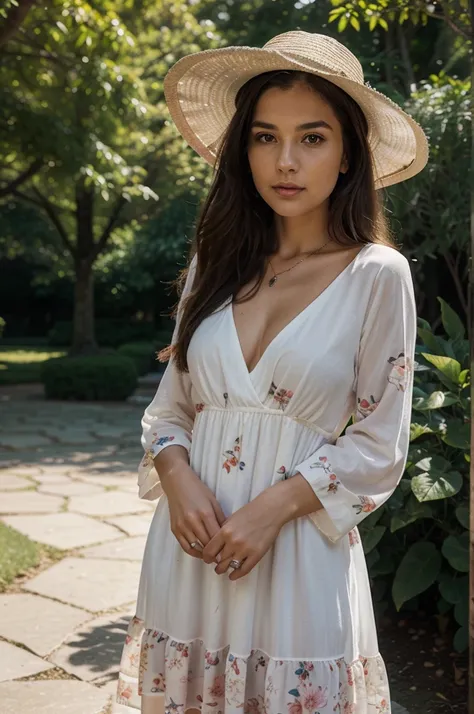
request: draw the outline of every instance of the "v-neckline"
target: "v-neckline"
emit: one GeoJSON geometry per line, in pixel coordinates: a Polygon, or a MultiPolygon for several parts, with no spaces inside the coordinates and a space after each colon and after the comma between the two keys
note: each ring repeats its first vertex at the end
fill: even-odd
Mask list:
{"type": "Polygon", "coordinates": [[[265,348],[259,359],[253,368],[249,371],[243,352],[234,317],[233,308],[233,301],[229,300],[228,305],[233,331],[239,352],[239,356],[248,375],[250,378],[254,374],[264,360],[270,350],[281,337],[315,305],[342,276],[348,272],[351,267],[354,267],[361,253],[373,243],[368,243],[361,248],[354,257],[319,294],[288,322],[272,339],[265,348]]]}

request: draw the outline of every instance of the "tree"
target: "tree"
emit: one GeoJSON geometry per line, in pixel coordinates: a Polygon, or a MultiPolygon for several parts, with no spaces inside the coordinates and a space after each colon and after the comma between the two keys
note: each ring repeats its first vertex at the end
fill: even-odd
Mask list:
{"type": "Polygon", "coordinates": [[[142,0],[105,1],[97,8],[81,0],[52,0],[47,7],[33,6],[23,23],[17,27],[1,50],[0,101],[5,110],[0,121],[0,197],[20,200],[36,207],[49,221],[59,239],[61,256],[71,263],[75,276],[75,300],[73,352],[93,352],[97,350],[94,332],[94,267],[99,256],[112,244],[117,231],[154,215],[167,200],[181,191],[189,179],[206,175],[202,162],[193,155],[171,124],[163,98],[162,79],[169,66],[183,54],[222,44],[211,22],[199,23],[196,18],[199,2],[187,6],[179,2],[142,0]]]}

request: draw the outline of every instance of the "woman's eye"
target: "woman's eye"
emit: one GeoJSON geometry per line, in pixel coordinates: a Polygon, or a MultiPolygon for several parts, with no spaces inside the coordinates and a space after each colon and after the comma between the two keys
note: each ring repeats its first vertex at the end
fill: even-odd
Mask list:
{"type": "Polygon", "coordinates": [[[309,142],[311,144],[316,145],[322,141],[323,141],[323,138],[320,136],[315,134],[311,134],[306,136],[305,139],[309,139],[310,138],[314,140],[309,142]]]}
{"type": "MultiPolygon", "coordinates": [[[[323,137],[319,135],[315,134],[309,134],[303,140],[312,139],[306,143],[313,145],[317,145],[323,141],[323,137]]],[[[256,140],[261,143],[269,143],[274,137],[269,134],[260,134],[256,136],[256,140]],[[269,137],[270,141],[265,140],[269,137]]]]}

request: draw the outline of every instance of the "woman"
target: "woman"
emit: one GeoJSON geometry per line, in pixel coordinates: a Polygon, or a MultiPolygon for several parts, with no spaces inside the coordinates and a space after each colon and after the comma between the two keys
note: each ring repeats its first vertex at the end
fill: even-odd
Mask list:
{"type": "Polygon", "coordinates": [[[149,499],[160,497],[147,541],[135,618],[131,621],[121,664],[117,711],[268,714],[299,713],[382,714],[391,710],[385,667],[378,651],[366,565],[357,525],[389,498],[403,474],[408,450],[417,313],[409,264],[390,241],[376,189],[416,175],[427,162],[426,140],[420,127],[387,98],[364,85],[360,63],[344,46],[329,37],[297,31],[276,36],[263,48],[228,48],[197,53],[179,60],[165,78],[165,93],[172,117],[189,144],[217,169],[197,227],[195,252],[180,301],[170,363],[142,422],[145,454],[139,470],[140,496],[149,499]]]}

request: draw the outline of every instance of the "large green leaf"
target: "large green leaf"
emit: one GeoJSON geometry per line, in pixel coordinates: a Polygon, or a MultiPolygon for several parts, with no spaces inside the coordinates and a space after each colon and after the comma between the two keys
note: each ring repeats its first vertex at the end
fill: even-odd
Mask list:
{"type": "Polygon", "coordinates": [[[375,563],[374,563],[370,569],[370,575],[375,578],[379,576],[389,575],[395,571],[397,564],[391,552],[384,550],[383,558],[381,558],[375,563]]]}
{"type": "Polygon", "coordinates": [[[427,329],[420,327],[418,329],[418,334],[428,349],[437,354],[440,350],[440,346],[436,336],[432,333],[430,329],[427,329]]]}
{"type": "Polygon", "coordinates": [[[380,560],[380,553],[377,548],[374,548],[368,555],[366,559],[367,566],[369,570],[380,560]]]}
{"type": "Polygon", "coordinates": [[[456,570],[462,572],[469,572],[469,533],[465,533],[459,536],[449,535],[444,541],[442,547],[442,553],[452,567],[456,570]]]}
{"type": "Polygon", "coordinates": [[[415,498],[412,495],[408,500],[406,506],[392,517],[390,525],[390,529],[392,533],[420,519],[432,517],[432,508],[426,503],[421,503],[415,498]]]}
{"type": "Polygon", "coordinates": [[[454,637],[454,645],[455,649],[459,652],[464,652],[468,647],[468,627],[466,626],[458,629],[454,637]]]}
{"type": "Polygon", "coordinates": [[[439,297],[437,298],[441,306],[442,322],[444,329],[451,339],[464,338],[465,334],[465,328],[461,320],[455,311],[445,302],[443,298],[439,297]]]}
{"type": "Polygon", "coordinates": [[[445,614],[451,610],[452,608],[452,604],[445,600],[444,598],[440,597],[438,600],[437,605],[437,609],[439,614],[445,614]]]}
{"type": "Polygon", "coordinates": [[[459,376],[461,372],[461,366],[458,361],[449,357],[429,354],[427,353],[422,353],[423,357],[437,368],[450,382],[449,388],[455,388],[459,383],[459,376]]]}
{"type": "Polygon", "coordinates": [[[468,600],[469,588],[469,576],[458,576],[450,574],[442,579],[439,584],[439,591],[443,598],[448,602],[455,605],[463,599],[468,600]]]}
{"type": "Polygon", "coordinates": [[[412,478],[411,484],[413,493],[420,503],[427,501],[439,500],[451,497],[458,493],[462,486],[463,482],[462,475],[458,472],[453,471],[448,473],[441,472],[434,469],[429,472],[425,472],[412,478]]]}
{"type": "Polygon", "coordinates": [[[363,546],[364,552],[366,555],[372,551],[377,545],[383,536],[386,530],[386,526],[376,525],[376,526],[364,533],[362,537],[363,546]]]}
{"type": "Polygon", "coordinates": [[[459,505],[456,509],[456,516],[459,522],[464,528],[469,529],[470,525],[470,517],[469,510],[468,506],[459,505]]]}
{"type": "Polygon", "coordinates": [[[433,470],[446,472],[450,470],[451,464],[448,460],[436,453],[431,456],[427,456],[424,458],[417,461],[415,465],[417,469],[422,471],[429,472],[433,470]]]}
{"type": "Polygon", "coordinates": [[[470,425],[458,419],[448,419],[446,422],[447,429],[445,434],[443,435],[442,440],[447,444],[456,448],[463,449],[470,449],[470,425]]]}
{"type": "Polygon", "coordinates": [[[392,590],[392,598],[398,611],[404,603],[417,595],[425,591],[435,582],[441,567],[442,558],[436,547],[433,543],[425,542],[419,542],[412,545],[403,558],[397,570],[394,580],[392,590]]]}
{"type": "Polygon", "coordinates": [[[455,395],[449,392],[435,391],[427,398],[413,397],[413,408],[420,411],[431,410],[446,407],[459,402],[459,398],[455,395]]]}
{"type": "Polygon", "coordinates": [[[469,616],[468,613],[468,609],[469,601],[468,592],[466,592],[465,597],[461,598],[456,604],[454,610],[455,619],[459,625],[463,626],[467,625],[469,616]]]}

